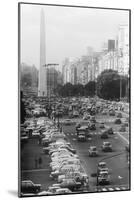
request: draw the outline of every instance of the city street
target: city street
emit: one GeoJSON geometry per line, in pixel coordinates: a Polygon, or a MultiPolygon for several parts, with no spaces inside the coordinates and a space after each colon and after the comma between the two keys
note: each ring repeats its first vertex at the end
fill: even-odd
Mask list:
{"type": "Polygon", "coordinates": [[[20,196],[41,195],[50,195],[91,192],[123,191],[130,190],[130,160],[131,155],[130,136],[130,55],[129,45],[130,37],[129,31],[130,27],[129,19],[130,17],[129,8],[124,12],[117,9],[111,11],[106,9],[92,8],[85,9],[79,8],[75,9],[75,6],[57,7],[48,7],[42,4],[36,11],[36,5],[30,13],[25,12],[26,4],[20,11],[22,12],[20,16],[22,35],[21,46],[20,75],[20,150],[20,196]],[[32,33],[30,28],[28,27],[32,27],[32,33]]]}
{"type": "MultiPolygon", "coordinates": [[[[77,136],[75,127],[78,122],[81,122],[82,125],[87,125],[88,121],[84,120],[80,118],[72,118],[73,125],[64,125],[65,118],[60,118],[59,121],[62,126],[63,131],[66,135],[68,140],[76,150],[77,154],[81,161],[83,167],[85,171],[89,178],[89,192],[102,191],[114,191],[125,190],[129,189],[129,166],[127,160],[127,154],[125,150],[125,147],[129,142],[128,138],[129,134],[128,132],[122,133],[118,131],[120,126],[114,124],[115,116],[106,116],[98,114],[96,117],[96,125],[97,129],[93,131],[90,131],[91,137],[89,141],[83,142],[77,142],[77,136]],[[96,173],[97,171],[97,164],[104,159],[107,164],[109,170],[110,178],[110,184],[96,187],[97,181],[96,173]],[[114,135],[109,135],[109,138],[104,140],[100,138],[101,129],[99,127],[100,122],[105,122],[105,127],[112,127],[114,131],[114,135]],[[101,148],[103,141],[109,141],[112,143],[113,151],[111,152],[102,152],[101,148]],[[98,157],[89,157],[88,152],[89,147],[95,145],[99,153],[98,157]],[[117,155],[120,154],[122,155],[117,155]]],[[[35,183],[40,183],[42,186],[42,190],[47,190],[49,186],[56,182],[49,177],[51,170],[49,165],[50,161],[50,157],[44,154],[42,147],[38,143],[38,138],[29,139],[28,143],[23,146],[22,153],[22,160],[21,169],[22,167],[21,174],[22,180],[31,180],[35,183]],[[37,166],[36,167],[35,159],[38,159],[40,156],[42,159],[42,164],[37,166]]],[[[125,120],[126,115],[123,115],[122,122],[124,118],[125,120]]],[[[43,117],[42,120],[43,121],[43,117]]]]}

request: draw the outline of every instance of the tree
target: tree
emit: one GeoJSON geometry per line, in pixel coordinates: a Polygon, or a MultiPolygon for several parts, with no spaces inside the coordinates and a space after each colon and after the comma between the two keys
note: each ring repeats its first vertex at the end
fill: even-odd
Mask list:
{"type": "Polygon", "coordinates": [[[94,96],[96,91],[96,82],[94,81],[89,81],[85,86],[84,90],[85,88],[85,94],[88,96],[94,96]]]}
{"type": "Polygon", "coordinates": [[[97,95],[102,98],[107,99],[119,99],[120,97],[120,85],[122,88],[122,97],[124,97],[126,93],[125,90],[126,92],[126,86],[127,80],[126,82],[126,77],[122,76],[119,75],[118,72],[110,69],[111,70],[105,70],[98,76],[97,81],[97,95]],[[120,82],[121,81],[123,82],[120,82]],[[121,83],[123,84],[120,84],[121,83]]]}
{"type": "Polygon", "coordinates": [[[25,120],[26,114],[25,105],[24,104],[23,97],[23,93],[21,90],[20,97],[20,120],[21,124],[23,124],[25,120]]]}
{"type": "Polygon", "coordinates": [[[21,85],[24,86],[31,86],[32,84],[32,77],[30,73],[25,73],[27,74],[23,74],[21,78],[21,85]]]}

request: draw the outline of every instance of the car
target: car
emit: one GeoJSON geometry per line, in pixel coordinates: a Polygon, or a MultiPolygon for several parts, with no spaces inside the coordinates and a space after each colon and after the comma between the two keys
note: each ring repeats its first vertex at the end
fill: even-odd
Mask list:
{"type": "Polygon", "coordinates": [[[96,126],[95,123],[89,123],[88,125],[90,130],[96,130],[96,126]]]}
{"type": "Polygon", "coordinates": [[[60,149],[66,149],[71,152],[75,154],[76,154],[76,149],[71,148],[67,145],[62,145],[62,146],[58,148],[60,149]]]}
{"type": "Polygon", "coordinates": [[[107,115],[108,111],[104,110],[102,111],[102,115],[107,115]]]}
{"type": "Polygon", "coordinates": [[[79,112],[78,111],[74,111],[73,113],[73,117],[79,117],[79,112]]]}
{"type": "Polygon", "coordinates": [[[110,180],[109,179],[109,175],[107,171],[101,171],[98,176],[97,178],[98,180],[98,184],[100,185],[104,185],[109,184],[110,180]]]}
{"type": "Polygon", "coordinates": [[[110,116],[115,116],[115,111],[114,110],[110,110],[109,113],[110,116]]]}
{"type": "Polygon", "coordinates": [[[25,180],[21,182],[21,192],[24,193],[37,193],[41,191],[41,184],[36,184],[34,183],[30,180],[25,180]]]}
{"type": "Polygon", "coordinates": [[[105,128],[104,123],[105,122],[101,122],[99,126],[99,128],[103,128],[101,129],[105,128]]]}
{"type": "Polygon", "coordinates": [[[88,149],[89,155],[90,156],[94,156],[92,157],[97,156],[98,156],[98,152],[96,146],[90,146],[89,151],[88,149]]]}
{"type": "Polygon", "coordinates": [[[76,131],[78,127],[79,129],[81,126],[81,124],[79,123],[77,123],[75,129],[76,127],[76,131]]]}
{"type": "Polygon", "coordinates": [[[122,118],[122,113],[117,113],[116,117],[118,118],[122,118]]]}
{"type": "Polygon", "coordinates": [[[106,130],[102,132],[101,135],[101,139],[107,139],[108,138],[108,134],[106,130]]]}
{"type": "Polygon", "coordinates": [[[48,192],[55,193],[56,193],[56,190],[61,188],[59,187],[61,186],[51,186],[48,188],[48,192]]]}
{"type": "Polygon", "coordinates": [[[86,114],[83,116],[83,120],[87,120],[90,119],[91,116],[88,114],[86,114]]]}
{"type": "Polygon", "coordinates": [[[99,170],[100,171],[105,168],[106,168],[106,162],[99,162],[97,168],[99,174],[99,170]]]}
{"type": "Polygon", "coordinates": [[[122,122],[120,118],[116,118],[114,122],[116,124],[121,124],[122,122]]]}
{"type": "Polygon", "coordinates": [[[67,188],[71,190],[72,191],[74,191],[80,189],[81,185],[82,185],[81,182],[77,182],[73,179],[64,179],[62,183],[60,185],[61,188],[67,188]]]}
{"type": "Polygon", "coordinates": [[[73,122],[71,121],[73,120],[67,119],[65,121],[64,119],[64,123],[63,121],[64,125],[72,125],[73,122]]]}
{"type": "Polygon", "coordinates": [[[21,133],[21,138],[20,136],[21,140],[21,143],[27,143],[29,138],[29,137],[26,132],[22,132],[24,133],[21,133]]]}
{"type": "Polygon", "coordinates": [[[126,132],[126,128],[123,123],[119,130],[121,132],[126,132]]]}
{"type": "Polygon", "coordinates": [[[95,116],[90,116],[90,122],[95,123],[96,123],[96,121],[95,116]]]}
{"type": "Polygon", "coordinates": [[[102,148],[102,151],[107,152],[112,152],[112,144],[109,142],[103,142],[103,144],[101,148],[102,148]]]}
{"type": "Polygon", "coordinates": [[[112,127],[108,127],[110,128],[107,128],[107,133],[110,134],[114,134],[113,128],[112,127]]]}
{"type": "Polygon", "coordinates": [[[55,193],[56,194],[68,194],[73,192],[69,189],[67,188],[59,188],[61,189],[57,189],[55,193]]]}
{"type": "Polygon", "coordinates": [[[40,192],[36,195],[40,196],[45,195],[48,196],[46,195],[51,195],[55,194],[49,191],[41,191],[43,192],[40,192]]]}

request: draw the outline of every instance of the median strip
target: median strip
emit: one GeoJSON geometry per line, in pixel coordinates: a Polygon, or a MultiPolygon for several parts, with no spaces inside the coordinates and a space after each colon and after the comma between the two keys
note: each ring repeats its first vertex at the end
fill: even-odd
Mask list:
{"type": "Polygon", "coordinates": [[[24,170],[20,171],[23,173],[28,172],[40,172],[45,171],[43,172],[48,171],[50,171],[50,169],[46,169],[48,168],[44,169],[34,169],[28,170],[24,170]]]}

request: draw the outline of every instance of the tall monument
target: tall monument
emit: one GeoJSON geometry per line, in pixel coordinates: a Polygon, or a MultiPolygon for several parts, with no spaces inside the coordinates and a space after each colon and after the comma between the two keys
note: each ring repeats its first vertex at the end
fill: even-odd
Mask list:
{"type": "Polygon", "coordinates": [[[45,34],[45,18],[43,9],[41,10],[40,23],[40,61],[39,76],[38,92],[38,96],[47,96],[47,76],[46,61],[46,49],[45,34]]]}

